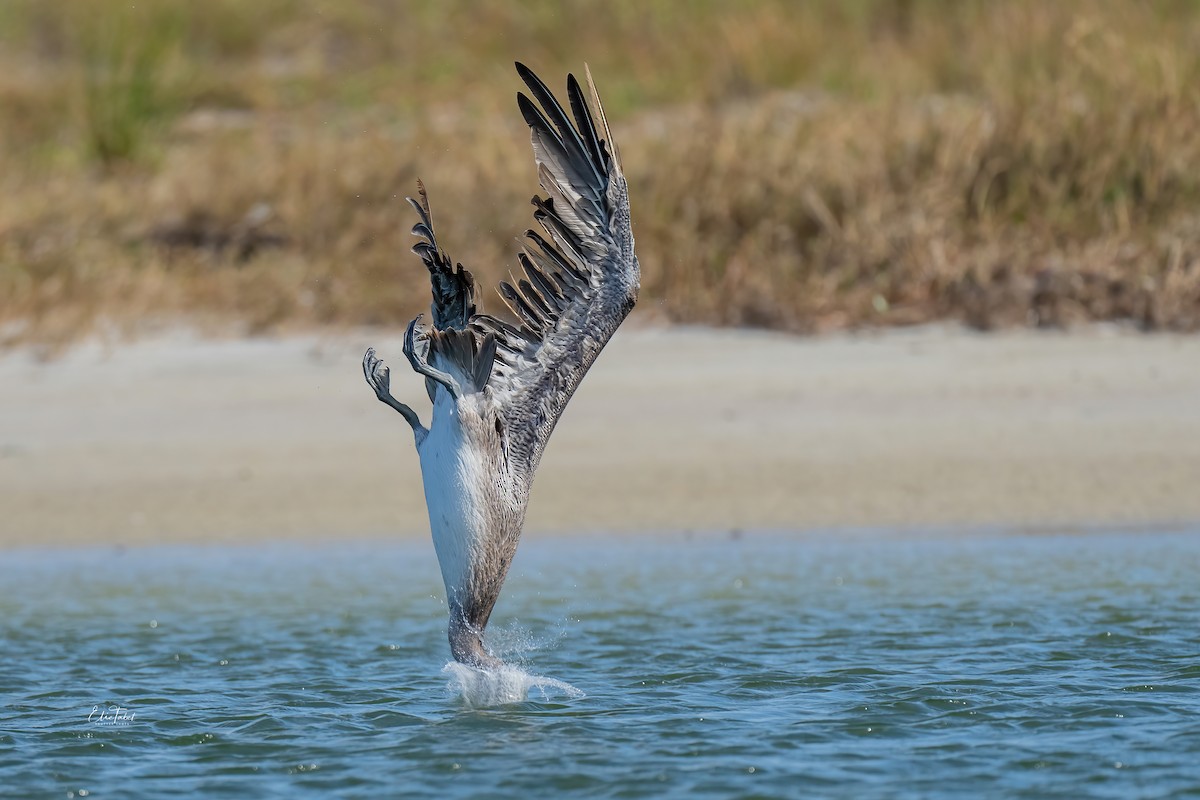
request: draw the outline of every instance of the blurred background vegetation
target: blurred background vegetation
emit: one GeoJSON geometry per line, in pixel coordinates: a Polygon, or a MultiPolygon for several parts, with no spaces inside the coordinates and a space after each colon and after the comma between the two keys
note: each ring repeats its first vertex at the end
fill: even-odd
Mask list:
{"type": "Polygon", "coordinates": [[[1200,0],[692,0],[566,0],[562,2],[342,0],[54,0],[0,0],[0,342],[66,343],[91,332],[139,333],[184,320],[211,331],[262,332],[316,325],[399,325],[428,304],[427,276],[409,249],[412,215],[402,199],[424,178],[445,247],[489,283],[512,268],[513,239],[532,222],[527,200],[537,190],[526,131],[515,108],[513,59],[523,60],[559,89],[566,73],[591,64],[627,167],[643,272],[642,315],[663,320],[813,331],[951,319],[982,328],[1121,319],[1149,329],[1200,329],[1200,0]]]}

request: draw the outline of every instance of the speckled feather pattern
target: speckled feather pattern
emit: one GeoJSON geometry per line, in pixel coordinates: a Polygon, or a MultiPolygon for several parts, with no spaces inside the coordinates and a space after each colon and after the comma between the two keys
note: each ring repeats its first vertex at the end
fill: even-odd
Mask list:
{"type": "MultiPolygon", "coordinates": [[[[517,103],[529,127],[540,185],[548,197],[534,197],[535,217],[545,234],[527,231],[525,248],[517,257],[526,278],[498,286],[518,325],[475,312],[473,277],[460,263],[455,266],[436,240],[425,186],[419,185],[420,201],[408,199],[421,218],[412,231],[422,239],[414,248],[431,273],[434,327],[412,342],[414,370],[423,371],[435,412],[428,432],[416,430],[430,523],[450,605],[450,642],[456,659],[481,666],[495,662],[482,647],[482,635],[517,547],[533,477],[552,431],[585,374],[637,300],[640,271],[634,248],[627,187],[599,99],[587,75],[600,126],[574,77],[568,75],[567,94],[573,119],[532,71],[516,65],[534,100],[519,93],[517,103]]],[[[387,394],[387,377],[372,379],[379,363],[369,350],[364,370],[381,400],[402,407],[387,394]]]]}

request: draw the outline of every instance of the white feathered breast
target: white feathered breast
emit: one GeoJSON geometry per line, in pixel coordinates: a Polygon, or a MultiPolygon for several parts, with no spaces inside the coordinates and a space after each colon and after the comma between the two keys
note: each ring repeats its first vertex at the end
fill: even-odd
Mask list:
{"type": "Polygon", "coordinates": [[[480,546],[480,538],[485,531],[485,511],[481,488],[488,479],[486,464],[480,454],[468,443],[463,431],[457,403],[444,388],[438,387],[429,433],[418,449],[433,541],[445,584],[448,600],[462,600],[466,590],[474,557],[480,546]]]}

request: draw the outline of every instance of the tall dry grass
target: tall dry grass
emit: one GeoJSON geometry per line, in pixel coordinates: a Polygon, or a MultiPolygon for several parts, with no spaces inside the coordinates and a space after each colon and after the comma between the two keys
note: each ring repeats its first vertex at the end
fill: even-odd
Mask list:
{"type": "Polygon", "coordinates": [[[644,285],[642,307],[671,320],[809,330],[955,319],[980,327],[1123,319],[1147,328],[1200,329],[1200,5],[1194,2],[853,0],[666,3],[577,0],[563,4],[334,2],[330,0],[125,4],[110,0],[10,0],[0,8],[0,327],[5,339],[61,343],[102,326],[134,331],[186,317],[196,324],[255,331],[319,324],[401,324],[428,302],[425,278],[409,248],[411,215],[402,200],[420,174],[430,187],[440,233],[452,254],[492,281],[512,265],[513,237],[530,224],[528,198],[536,189],[526,135],[512,101],[514,56],[555,80],[588,60],[602,88],[629,174],[644,285]]]}

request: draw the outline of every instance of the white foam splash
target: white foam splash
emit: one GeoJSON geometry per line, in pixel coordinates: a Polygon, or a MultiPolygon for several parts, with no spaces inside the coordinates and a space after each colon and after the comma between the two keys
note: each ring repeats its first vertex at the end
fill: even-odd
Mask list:
{"type": "Polygon", "coordinates": [[[507,665],[491,670],[480,669],[455,662],[448,662],[442,670],[451,676],[446,690],[460,697],[469,707],[478,708],[526,701],[536,691],[540,700],[547,701],[560,696],[570,699],[579,699],[585,696],[584,692],[564,682],[547,677],[532,675],[517,666],[507,665]]]}

